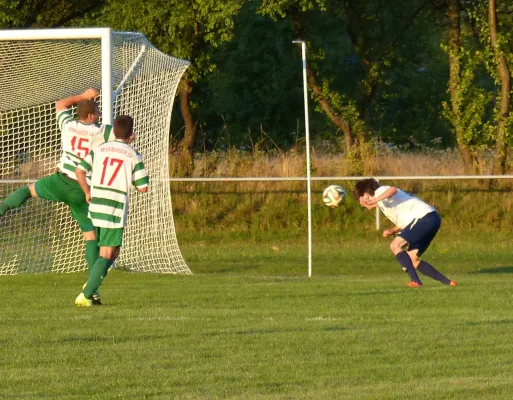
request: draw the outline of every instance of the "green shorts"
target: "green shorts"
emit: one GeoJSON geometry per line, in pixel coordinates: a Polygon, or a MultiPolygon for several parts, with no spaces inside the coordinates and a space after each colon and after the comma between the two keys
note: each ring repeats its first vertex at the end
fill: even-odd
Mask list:
{"type": "Polygon", "coordinates": [[[96,229],[98,240],[98,245],[101,247],[121,247],[122,243],[123,234],[124,228],[109,228],[97,227],[96,229]]]}
{"type": "Polygon", "coordinates": [[[68,205],[70,209],[72,218],[78,223],[82,232],[87,232],[94,231],[94,227],[92,222],[88,217],[88,210],[89,204],[86,202],[85,195],[77,181],[72,180],[59,172],[55,173],[39,180],[35,183],[35,190],[38,197],[49,200],[58,202],[62,202],[68,205]]]}

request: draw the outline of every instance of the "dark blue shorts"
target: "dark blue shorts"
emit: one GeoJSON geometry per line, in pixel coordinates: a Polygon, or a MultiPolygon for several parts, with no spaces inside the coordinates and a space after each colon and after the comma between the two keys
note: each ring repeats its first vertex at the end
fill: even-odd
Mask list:
{"type": "Polygon", "coordinates": [[[398,235],[409,243],[408,251],[414,250],[418,250],[417,255],[420,256],[424,253],[437,233],[441,225],[441,219],[438,213],[434,211],[415,221],[415,220],[403,229],[398,235]]]}

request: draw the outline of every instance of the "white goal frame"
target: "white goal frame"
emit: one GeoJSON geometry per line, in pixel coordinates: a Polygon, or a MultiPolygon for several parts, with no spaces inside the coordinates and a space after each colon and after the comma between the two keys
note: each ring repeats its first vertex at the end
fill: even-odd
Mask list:
{"type": "Polygon", "coordinates": [[[38,29],[16,30],[6,30],[0,31],[0,41],[4,41],[9,40],[13,41],[18,40],[45,40],[68,39],[101,39],[102,63],[102,107],[103,105],[102,116],[103,122],[107,124],[112,124],[113,108],[113,104],[114,100],[112,90],[112,28],[56,28],[54,29],[38,29]]]}

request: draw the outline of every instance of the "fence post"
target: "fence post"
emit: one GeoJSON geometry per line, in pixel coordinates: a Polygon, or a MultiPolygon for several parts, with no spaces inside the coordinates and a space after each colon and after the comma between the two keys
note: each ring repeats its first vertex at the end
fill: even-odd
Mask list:
{"type": "MultiPolygon", "coordinates": [[[[376,230],[380,230],[380,211],[379,207],[376,207],[376,214],[375,218],[376,222],[376,230]]],[[[380,180],[376,179],[378,183],[380,182],[378,181],[380,180]]]]}

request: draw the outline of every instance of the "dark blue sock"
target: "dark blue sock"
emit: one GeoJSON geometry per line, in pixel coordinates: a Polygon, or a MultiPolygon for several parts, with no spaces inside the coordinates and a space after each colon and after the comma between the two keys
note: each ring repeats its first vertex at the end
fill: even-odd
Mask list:
{"type": "Polygon", "coordinates": [[[424,261],[421,261],[417,269],[422,273],[427,276],[444,284],[448,285],[450,284],[450,280],[437,270],[430,264],[424,261]]]}
{"type": "Polygon", "coordinates": [[[417,274],[410,257],[409,256],[406,251],[402,251],[395,256],[397,260],[403,268],[404,270],[405,268],[411,280],[417,283],[422,284],[417,274]]]}

